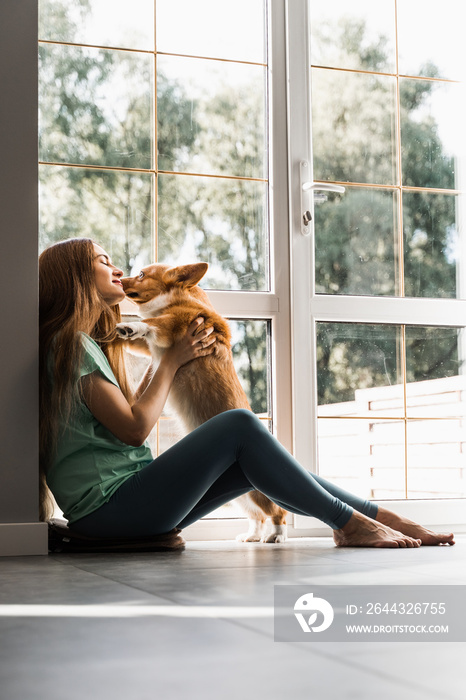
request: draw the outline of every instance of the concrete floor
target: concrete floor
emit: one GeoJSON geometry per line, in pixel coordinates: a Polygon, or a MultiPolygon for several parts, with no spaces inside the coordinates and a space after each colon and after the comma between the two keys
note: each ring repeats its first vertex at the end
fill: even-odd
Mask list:
{"type": "Polygon", "coordinates": [[[430,584],[466,584],[466,535],[461,535],[456,546],[408,550],[336,549],[331,538],[293,539],[282,545],[224,542],[188,542],[184,553],[63,555],[0,559],[0,700],[11,700],[152,699],[229,700],[233,698],[343,700],[463,700],[466,696],[466,643],[279,643],[273,641],[273,615],[253,617],[238,608],[261,608],[273,606],[274,584],[407,584],[419,586],[430,584]],[[128,605],[139,615],[128,616],[128,605]]]}

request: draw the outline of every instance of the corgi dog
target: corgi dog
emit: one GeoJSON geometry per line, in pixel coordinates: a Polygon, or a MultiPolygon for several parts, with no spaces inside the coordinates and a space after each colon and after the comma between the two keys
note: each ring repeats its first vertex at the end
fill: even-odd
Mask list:
{"type": "MultiPolygon", "coordinates": [[[[198,285],[208,268],[207,263],[197,263],[173,267],[162,264],[153,264],[142,269],[138,276],[121,279],[126,296],[138,305],[138,314],[144,321],[117,323],[117,335],[124,340],[134,340],[139,349],[142,339],[147,344],[148,352],[155,361],[159,361],[163,351],[184,335],[192,321],[201,315],[204,319],[205,328],[213,327],[216,340],[214,352],[182,366],[176,374],[169,396],[169,403],[189,432],[219,413],[236,408],[251,409],[234,368],[231,349],[231,333],[227,321],[215,311],[207,295],[198,285]]],[[[286,512],[260,492],[252,491],[236,499],[249,518],[249,531],[236,538],[241,541],[284,542],[286,538],[286,512]],[[272,518],[272,531],[269,535],[265,534],[266,517],[272,518]]]]}

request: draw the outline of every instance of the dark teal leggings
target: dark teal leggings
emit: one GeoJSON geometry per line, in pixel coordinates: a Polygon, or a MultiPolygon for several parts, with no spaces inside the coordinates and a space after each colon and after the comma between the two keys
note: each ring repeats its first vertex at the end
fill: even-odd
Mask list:
{"type": "Polygon", "coordinates": [[[374,518],[377,513],[377,505],[353,495],[335,486],[318,476],[307,471],[291,456],[250,411],[237,409],[220,414],[203,424],[126,481],[113,495],[108,502],[89,515],[72,523],[73,529],[83,534],[98,536],[137,536],[164,533],[175,527],[185,528],[223,504],[254,489],[262,492],[278,505],[293,513],[316,517],[334,529],[339,529],[347,523],[354,509],[374,518]]]}

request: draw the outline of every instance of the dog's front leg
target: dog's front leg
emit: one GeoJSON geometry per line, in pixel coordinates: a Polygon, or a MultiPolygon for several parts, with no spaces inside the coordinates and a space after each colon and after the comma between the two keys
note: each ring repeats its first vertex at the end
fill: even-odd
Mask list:
{"type": "Polygon", "coordinates": [[[137,341],[142,340],[147,345],[149,352],[153,359],[160,359],[160,350],[163,345],[163,342],[155,326],[142,322],[137,321],[131,322],[123,322],[116,325],[116,331],[118,335],[122,340],[131,341],[137,341]]]}

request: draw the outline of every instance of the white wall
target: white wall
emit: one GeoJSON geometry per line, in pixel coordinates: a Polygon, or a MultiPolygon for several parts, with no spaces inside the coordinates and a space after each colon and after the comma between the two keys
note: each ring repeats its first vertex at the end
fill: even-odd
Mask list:
{"type": "Polygon", "coordinates": [[[0,354],[0,555],[43,554],[47,552],[47,526],[38,522],[38,448],[37,369],[38,365],[37,276],[37,0],[0,0],[0,288],[2,311],[0,354]]]}

